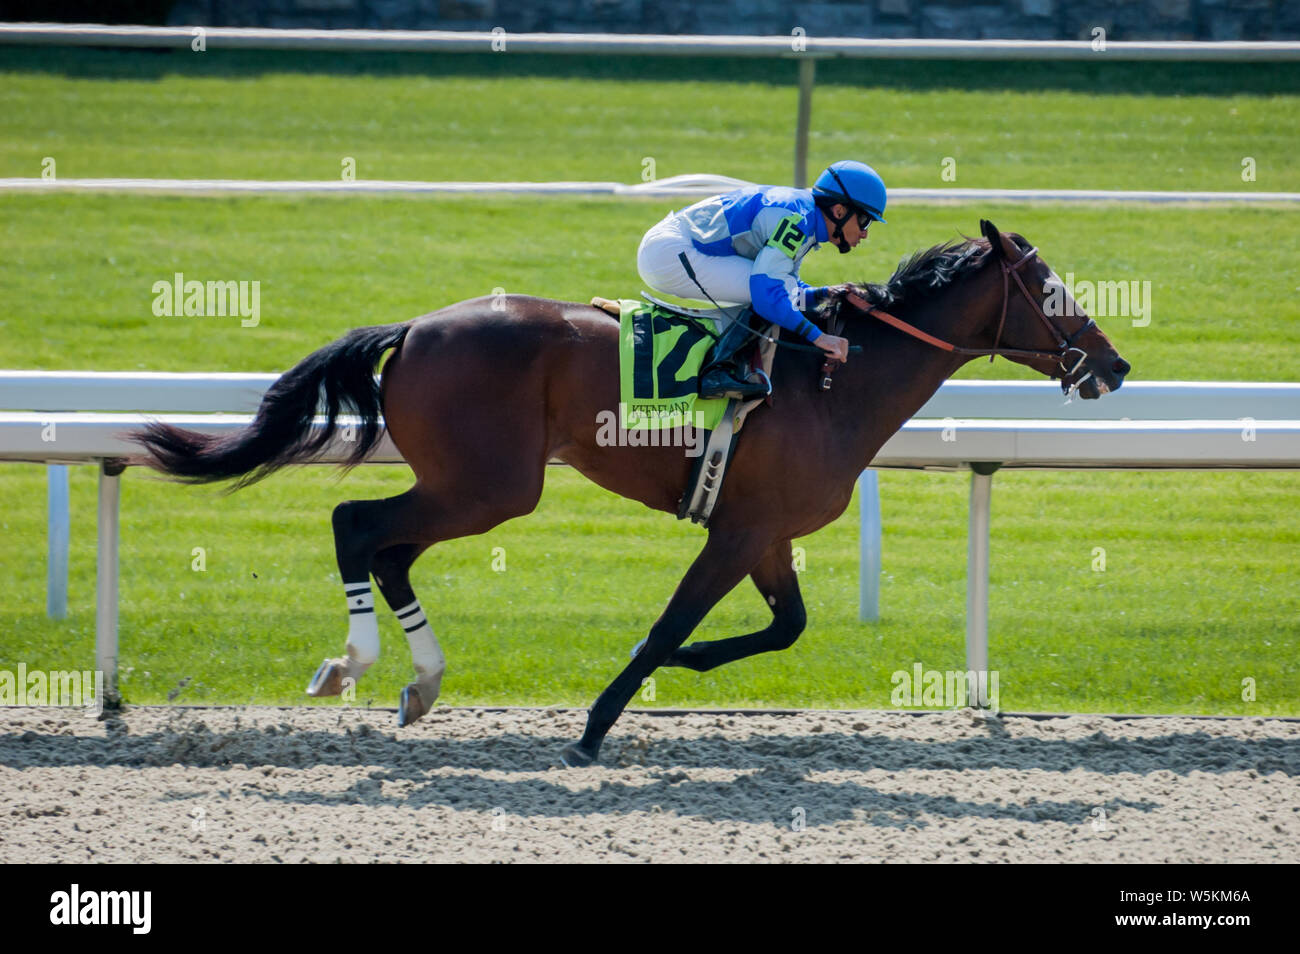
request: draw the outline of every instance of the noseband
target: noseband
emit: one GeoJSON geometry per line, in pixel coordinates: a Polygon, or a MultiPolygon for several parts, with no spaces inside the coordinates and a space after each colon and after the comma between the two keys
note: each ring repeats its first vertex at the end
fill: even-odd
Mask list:
{"type": "Polygon", "coordinates": [[[853,307],[892,326],[917,339],[951,353],[978,356],[988,355],[991,361],[997,356],[1055,360],[1062,373],[1062,377],[1067,378],[1078,370],[1086,359],[1087,353],[1074,343],[1085,331],[1096,327],[1092,317],[1068,336],[1064,335],[1031,294],[1019,274],[1019,269],[1037,255],[1037,247],[1029,249],[1016,263],[1008,263],[1005,258],[998,258],[1003,280],[1003,291],[1001,312],[993,349],[976,349],[960,347],[923,331],[891,314],[873,306],[855,292],[850,292],[844,297],[853,307]],[[998,348],[1001,338],[1008,310],[1010,281],[1013,278],[1032,310],[1048,328],[1057,344],[1056,351],[998,348]]]}

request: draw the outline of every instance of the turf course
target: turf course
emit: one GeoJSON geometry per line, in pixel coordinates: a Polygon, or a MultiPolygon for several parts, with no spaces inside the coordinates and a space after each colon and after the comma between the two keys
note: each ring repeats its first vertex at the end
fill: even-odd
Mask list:
{"type": "MultiPolygon", "coordinates": [[[[778,182],[787,176],[793,91],[739,63],[733,72],[686,62],[639,80],[604,66],[472,59],[419,73],[401,58],[360,58],[339,73],[308,57],[234,57],[178,62],[172,55],[0,50],[0,175],[37,175],[41,155],[58,156],[60,175],[332,177],[343,154],[357,157],[359,175],[380,178],[639,178],[641,156],[657,156],[658,175],[707,170],[778,182]]],[[[641,234],[672,203],[497,199],[223,199],[0,195],[0,367],[279,371],[351,326],[398,320],[498,288],[571,299],[636,292],[633,252],[641,234]],[[179,270],[188,277],[261,282],[261,320],[154,317],[151,286],[179,270]]],[[[1043,474],[999,474],[994,501],[991,649],[1006,709],[1298,714],[1300,482],[1294,474],[1043,474]],[[1256,680],[1257,701],[1241,700],[1243,678],[1256,680]],[[1095,547],[1106,548],[1106,570],[1095,570],[1095,547]]],[[[1261,190],[1300,188],[1280,145],[1300,124],[1293,78],[1268,69],[1206,72],[1162,67],[1132,96],[1132,71],[1110,87],[1083,72],[925,65],[915,72],[875,65],[871,75],[819,70],[814,161],[868,151],[899,185],[937,185],[939,156],[958,156],[958,185],[1240,189],[1240,155],[1256,156],[1261,190]],[[837,133],[827,122],[839,104],[858,133],[837,133]],[[879,138],[867,135],[866,116],[892,118],[879,138]],[[1004,88],[1047,88],[1008,100],[1004,88]],[[1084,106],[1105,119],[1079,127],[1084,106]]],[[[302,702],[301,688],[322,656],[340,651],[344,629],[327,516],[338,499],[399,493],[408,484],[404,468],[361,468],[341,482],[323,469],[296,469],[229,498],[128,473],[123,494],[122,688],[133,702],[302,702]]],[[[539,512],[480,537],[438,545],[418,563],[412,578],[449,656],[446,703],[589,704],[651,623],[702,541],[701,531],[607,494],[564,469],[552,469],[539,512]]],[[[1297,213],[1279,209],[902,206],[855,256],[812,255],[803,273],[812,282],[885,277],[902,254],[976,228],[980,215],[1028,236],[1057,269],[1082,279],[1151,281],[1152,323],[1138,329],[1125,317],[1099,317],[1140,379],[1294,380],[1300,348],[1293,262],[1297,213]]],[[[966,479],[960,475],[884,474],[883,622],[857,624],[856,504],[838,523],[802,541],[810,629],[793,650],[701,674],[665,670],[644,705],[889,706],[892,671],[963,666],[966,479]]],[[[81,668],[93,658],[94,474],[86,467],[73,473],[72,617],[58,624],[44,618],[44,474],[33,466],[0,466],[0,564],[12,591],[0,615],[0,667],[81,668]]],[[[359,701],[392,706],[410,665],[399,627],[381,614],[386,654],[361,685],[359,701]]],[[[717,608],[697,635],[713,639],[764,626],[768,612],[746,583],[717,608]]],[[[1003,362],[969,364],[962,377],[1029,378],[1033,373],[1003,362]]]]}
{"type": "MultiPolygon", "coordinates": [[[[787,182],[791,172],[797,65],[791,60],[547,57],[511,53],[455,56],[294,54],[259,51],[126,51],[0,47],[0,176],[38,176],[48,155],[63,177],[336,179],[344,157],[353,157],[360,179],[640,181],[647,156],[659,177],[704,171],[764,182],[787,182]]],[[[1075,188],[1298,191],[1300,182],[1293,146],[1300,137],[1300,73],[1291,64],[1127,64],[953,63],[927,61],[835,61],[819,64],[810,143],[810,168],[852,155],[869,156],[893,187],[1075,188]],[[1242,158],[1256,160],[1256,181],[1242,182],[1242,158]],[[941,179],[944,157],[956,159],[956,181],[941,179]]]]}

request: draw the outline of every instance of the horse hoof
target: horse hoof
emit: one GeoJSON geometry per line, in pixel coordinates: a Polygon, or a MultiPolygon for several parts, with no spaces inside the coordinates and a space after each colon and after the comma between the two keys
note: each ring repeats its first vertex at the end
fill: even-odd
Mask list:
{"type": "Polygon", "coordinates": [[[564,746],[560,754],[560,760],[567,767],[586,767],[594,763],[597,755],[588,752],[575,742],[564,746]]]}
{"type": "Polygon", "coordinates": [[[344,681],[348,674],[348,663],[346,659],[326,659],[317,670],[309,683],[306,692],[311,697],[327,697],[340,695],[344,688],[344,681]]]}
{"type": "Polygon", "coordinates": [[[416,683],[410,683],[401,692],[398,711],[398,727],[406,727],[419,719],[430,709],[430,704],[426,703],[416,683]]]}

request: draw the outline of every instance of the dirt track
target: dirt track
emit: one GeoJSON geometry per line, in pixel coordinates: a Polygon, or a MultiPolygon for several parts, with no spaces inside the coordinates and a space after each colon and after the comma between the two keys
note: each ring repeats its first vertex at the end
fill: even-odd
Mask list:
{"type": "Polygon", "coordinates": [[[624,716],[605,745],[600,767],[564,770],[555,759],[561,744],[579,735],[585,714],[568,710],[437,710],[410,729],[397,730],[390,712],[344,708],[136,709],[109,723],[57,709],[0,708],[0,863],[31,861],[388,861],[1018,861],[1271,862],[1300,860],[1300,723],[1263,720],[976,719],[970,712],[624,716]]]}

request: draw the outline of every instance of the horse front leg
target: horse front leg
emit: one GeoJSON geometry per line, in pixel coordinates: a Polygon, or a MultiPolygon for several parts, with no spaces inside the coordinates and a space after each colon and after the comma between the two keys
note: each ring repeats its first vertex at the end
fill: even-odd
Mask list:
{"type": "Polygon", "coordinates": [[[754,531],[724,534],[711,532],[705,546],[683,578],[664,611],[651,629],[643,648],[599,697],[589,712],[586,728],[581,740],[565,746],[560,755],[564,764],[571,767],[589,765],[597,759],[604,738],[642,683],[677,650],[717,602],[748,574],[770,546],[770,538],[754,531]]]}
{"type": "Polygon", "coordinates": [[[699,641],[677,648],[663,665],[704,672],[725,664],[760,653],[789,649],[806,627],[806,613],[793,564],[791,541],[785,540],[772,545],[750,577],[773,613],[772,623],[764,629],[750,634],[712,641],[699,641]]]}

